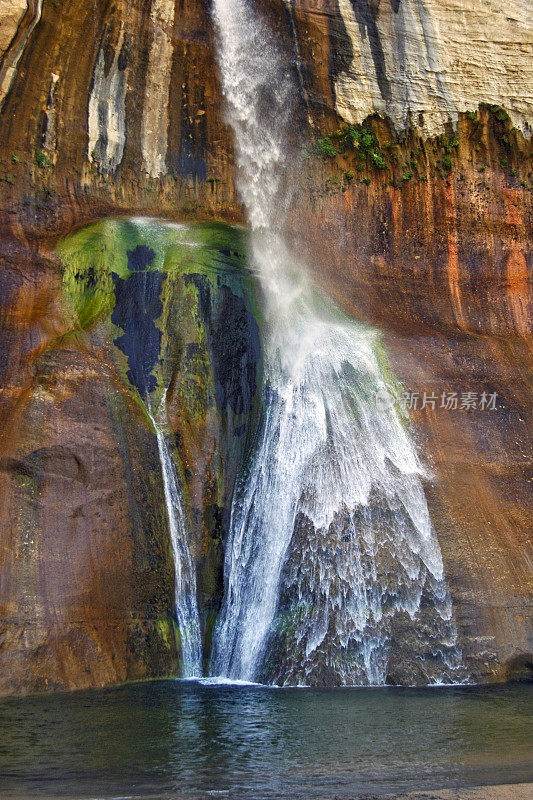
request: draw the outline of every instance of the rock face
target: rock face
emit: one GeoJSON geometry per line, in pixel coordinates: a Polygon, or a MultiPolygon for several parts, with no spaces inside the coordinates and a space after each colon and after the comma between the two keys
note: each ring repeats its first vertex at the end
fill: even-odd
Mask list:
{"type": "Polygon", "coordinates": [[[11,440],[10,455],[2,458],[2,630],[3,692],[22,692],[71,687],[101,686],[127,679],[173,672],[177,656],[168,643],[172,634],[171,606],[173,570],[167,542],[161,534],[164,523],[164,500],[156,469],[144,476],[145,462],[158,463],[154,445],[133,406],[102,363],[71,345],[42,356],[36,363],[34,385],[19,402],[16,414],[22,421],[11,440]]]}
{"type": "Polygon", "coordinates": [[[42,0],[6,0],[0,21],[0,109],[6,95],[10,89],[15,76],[19,60],[23,53],[34,29],[40,20],[42,9],[42,0]]]}
{"type": "Polygon", "coordinates": [[[449,121],[456,123],[460,112],[475,111],[480,102],[499,104],[508,109],[515,126],[525,133],[531,133],[531,112],[533,101],[530,66],[533,48],[531,37],[530,9],[526,0],[515,0],[509,3],[449,0],[320,0],[310,3],[285,1],[295,20],[302,48],[313,47],[322,39],[328,39],[329,60],[311,58],[316,73],[328,67],[334,107],[340,116],[350,122],[360,122],[373,113],[390,118],[397,131],[415,127],[428,136],[440,135],[449,121]]]}
{"type": "MultiPolygon", "coordinates": [[[[172,617],[173,575],[155,437],[100,322],[93,325],[94,291],[73,311],[65,300],[69,267],[55,252],[58,240],[73,228],[101,217],[127,213],[194,219],[243,220],[235,187],[231,137],[224,123],[208,4],[198,0],[25,2],[7,2],[0,9],[0,243],[1,395],[0,657],[3,693],[94,686],[177,672],[180,654],[172,617]],[[91,325],[80,324],[79,313],[88,314],[91,325]]],[[[349,311],[383,329],[395,373],[422,399],[411,412],[435,478],[427,490],[470,671],[479,680],[502,679],[523,672],[531,645],[531,338],[532,100],[530,23],[527,0],[453,3],[436,0],[307,0],[258,2],[279,34],[299,83],[311,147],[290,221],[292,240],[329,293],[349,311]],[[469,410],[422,407],[423,391],[436,393],[475,392],[479,403],[469,410]],[[482,392],[497,393],[496,411],[479,408],[482,392]]],[[[176,342],[167,403],[198,543],[199,587],[207,638],[219,603],[221,539],[233,477],[224,465],[241,409],[232,406],[232,360],[242,355],[233,333],[226,348],[223,328],[242,329],[242,307],[206,278],[190,278],[200,325],[176,342]]],[[[239,246],[221,240],[210,248],[230,253],[239,246]]],[[[170,316],[165,331],[177,329],[177,317],[170,316]]]]}

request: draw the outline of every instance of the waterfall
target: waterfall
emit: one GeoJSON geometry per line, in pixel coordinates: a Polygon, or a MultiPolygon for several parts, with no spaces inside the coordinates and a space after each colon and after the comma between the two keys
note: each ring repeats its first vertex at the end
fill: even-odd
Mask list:
{"type": "MultiPolygon", "coordinates": [[[[148,412],[154,427],[156,434],[163,481],[166,507],[173,554],[175,573],[175,610],[180,634],[182,661],[182,677],[196,677],[202,675],[202,656],[200,623],[197,602],[195,566],[188,546],[184,515],[175,473],[175,466],[166,441],[161,425],[152,413],[149,401],[147,401],[148,412]]],[[[158,417],[165,413],[166,393],[159,408],[158,417]]]]}
{"type": "Polygon", "coordinates": [[[439,545],[430,520],[422,482],[426,477],[398,404],[398,390],[389,374],[377,333],[349,318],[312,286],[304,265],[297,263],[279,232],[299,159],[294,124],[297,97],[291,74],[268,27],[246,0],[213,0],[213,14],[218,36],[219,63],[228,121],[233,130],[238,172],[238,186],[251,226],[251,257],[264,294],[266,327],[263,417],[254,449],[234,492],[224,566],[225,595],[214,635],[210,669],[213,676],[287,684],[366,684],[455,681],[460,660],[439,545]]]}

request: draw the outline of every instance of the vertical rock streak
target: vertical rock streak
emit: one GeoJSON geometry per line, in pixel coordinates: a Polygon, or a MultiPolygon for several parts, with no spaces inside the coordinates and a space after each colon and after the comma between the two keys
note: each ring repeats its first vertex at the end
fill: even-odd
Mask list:
{"type": "Polygon", "coordinates": [[[169,121],[168,110],[173,48],[171,35],[175,11],[175,0],[153,0],[150,17],[153,28],[153,38],[150,50],[146,80],[144,105],[142,118],[141,145],[146,170],[150,176],[156,178],[166,172],[166,162],[168,138],[168,125],[169,121]]]}
{"type": "Polygon", "coordinates": [[[298,160],[290,145],[295,93],[291,77],[276,49],[273,36],[244,0],[213,0],[219,43],[219,60],[228,120],[234,132],[241,195],[252,227],[252,256],[264,293],[267,334],[265,361],[264,415],[255,450],[235,492],[225,558],[225,597],[214,637],[210,672],[232,678],[291,684],[379,684],[389,680],[406,683],[452,680],[460,661],[439,546],[430,520],[422,485],[423,471],[396,404],[397,390],[387,378],[386,360],[374,332],[350,320],[309,285],[304,267],[296,263],[282,239],[273,230],[282,223],[283,209],[289,201],[289,165],[298,160]]]}
{"type": "Polygon", "coordinates": [[[124,29],[122,25],[111,63],[106,70],[106,42],[101,45],[95,65],[88,107],[88,156],[91,161],[95,161],[102,172],[115,172],[123,158],[126,136],[125,102],[127,86],[127,70],[123,55],[124,39],[124,29]]]}
{"type": "Polygon", "coordinates": [[[43,146],[45,150],[52,152],[56,150],[57,146],[57,133],[56,129],[57,117],[57,112],[55,100],[56,91],[59,75],[52,73],[47,105],[45,121],[45,127],[43,139],[43,146]]]}

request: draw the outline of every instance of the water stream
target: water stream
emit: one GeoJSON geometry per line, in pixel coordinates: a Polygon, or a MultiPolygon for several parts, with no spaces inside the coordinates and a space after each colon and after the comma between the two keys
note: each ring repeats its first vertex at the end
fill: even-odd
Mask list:
{"type": "Polygon", "coordinates": [[[175,568],[175,609],[180,635],[183,677],[196,677],[202,675],[202,651],[200,622],[197,601],[196,576],[195,567],[188,544],[186,524],[175,472],[176,469],[165,438],[161,423],[161,416],[166,414],[165,396],[163,397],[157,415],[153,417],[149,402],[147,402],[149,412],[156,434],[164,488],[165,500],[175,568]]]}
{"type": "Polygon", "coordinates": [[[305,265],[297,262],[280,233],[294,182],[291,168],[297,167],[299,146],[293,134],[296,94],[291,74],[268,27],[245,0],[214,0],[214,17],[218,33],[220,69],[229,125],[233,128],[238,170],[238,184],[252,230],[250,256],[263,292],[266,322],[264,412],[254,451],[235,492],[226,551],[224,600],[213,641],[210,673],[235,679],[297,685],[451,682],[459,678],[461,661],[439,546],[430,518],[423,488],[424,471],[397,403],[398,394],[376,332],[350,319],[311,285],[305,265]]]}

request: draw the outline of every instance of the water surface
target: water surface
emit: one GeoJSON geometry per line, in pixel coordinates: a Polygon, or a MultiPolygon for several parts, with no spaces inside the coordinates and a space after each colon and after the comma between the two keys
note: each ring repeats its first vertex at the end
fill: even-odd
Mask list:
{"type": "Polygon", "coordinates": [[[105,690],[0,701],[0,793],[3,798],[103,798],[159,795],[176,798],[228,797],[232,800],[295,798],[345,798],[367,793],[525,781],[533,779],[531,760],[533,733],[531,709],[533,686],[486,687],[341,689],[332,690],[284,689],[256,686],[222,686],[176,681],[160,681],[105,690]]]}

